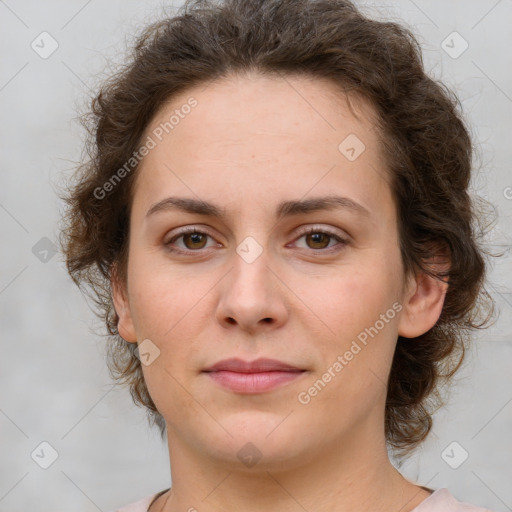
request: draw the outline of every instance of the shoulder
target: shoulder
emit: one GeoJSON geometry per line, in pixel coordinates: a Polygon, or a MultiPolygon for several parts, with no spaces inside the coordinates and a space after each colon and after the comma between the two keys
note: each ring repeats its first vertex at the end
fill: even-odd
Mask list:
{"type": "Polygon", "coordinates": [[[115,509],[116,510],[111,512],[147,512],[152,502],[161,494],[166,491],[164,491],[157,493],[144,497],[137,501],[123,506],[115,509]]]}
{"type": "Polygon", "coordinates": [[[493,512],[489,509],[483,508],[464,502],[458,501],[445,487],[437,490],[415,508],[412,512],[493,512]]]}
{"type": "MultiPolygon", "coordinates": [[[[494,512],[489,509],[480,507],[464,502],[458,501],[446,488],[442,488],[435,491],[411,512],[494,512]]],[[[115,510],[115,512],[146,512],[153,501],[161,494],[166,491],[164,491],[147,496],[135,502],[123,506],[115,510]]]]}

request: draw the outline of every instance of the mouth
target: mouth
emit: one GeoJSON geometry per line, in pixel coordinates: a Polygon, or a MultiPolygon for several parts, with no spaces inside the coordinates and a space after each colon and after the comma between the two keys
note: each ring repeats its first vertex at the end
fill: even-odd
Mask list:
{"type": "Polygon", "coordinates": [[[253,394],[265,392],[274,389],[294,380],[304,374],[307,370],[273,359],[260,359],[250,362],[234,358],[221,361],[202,371],[206,374],[217,384],[234,392],[245,394],[253,394]]]}

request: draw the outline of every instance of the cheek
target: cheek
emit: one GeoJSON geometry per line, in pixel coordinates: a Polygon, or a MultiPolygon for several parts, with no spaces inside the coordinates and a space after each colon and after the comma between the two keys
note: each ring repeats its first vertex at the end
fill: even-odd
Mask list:
{"type": "Polygon", "coordinates": [[[183,378],[172,364],[172,357],[169,361],[169,356],[163,353],[160,357],[153,362],[150,366],[143,366],[143,370],[144,380],[149,393],[160,414],[164,416],[169,427],[175,428],[180,426],[186,430],[188,426],[193,425],[204,413],[199,404],[195,393],[190,391],[183,378]]]}
{"type": "MultiPolygon", "coordinates": [[[[213,288],[218,279],[215,275],[199,275],[191,269],[186,271],[181,271],[149,261],[146,265],[141,265],[137,268],[145,270],[132,273],[130,284],[131,308],[136,332],[139,340],[148,338],[155,343],[160,351],[160,362],[162,367],[165,360],[165,368],[178,376],[190,363],[191,357],[201,350],[201,341],[214,313],[214,305],[212,304],[213,288]]],[[[155,373],[151,367],[148,377],[155,373]]]]}
{"type": "Polygon", "coordinates": [[[384,314],[398,298],[396,285],[390,277],[389,267],[374,265],[363,265],[359,268],[354,266],[340,271],[339,276],[322,283],[321,288],[315,288],[314,294],[318,297],[314,299],[319,316],[332,331],[355,335],[366,328],[374,324],[380,314],[384,314]]]}
{"type": "Polygon", "coordinates": [[[195,314],[194,308],[202,294],[200,289],[202,278],[194,279],[189,273],[171,265],[161,256],[155,257],[155,254],[147,254],[141,253],[134,254],[129,266],[129,290],[131,299],[130,303],[135,326],[139,336],[147,337],[162,340],[179,326],[180,318],[189,323],[191,318],[184,318],[189,314],[195,314]]]}
{"type": "Polygon", "coordinates": [[[171,306],[177,302],[172,297],[172,292],[170,292],[162,282],[151,280],[150,276],[145,275],[143,279],[138,280],[134,279],[131,284],[131,307],[135,328],[139,337],[160,339],[161,333],[171,328],[175,309],[171,306]]]}
{"type": "Polygon", "coordinates": [[[303,390],[307,395],[311,391],[311,404],[306,408],[313,417],[322,418],[333,414],[333,408],[339,412],[341,418],[328,427],[333,436],[342,423],[348,427],[351,422],[356,422],[374,411],[375,406],[385,400],[387,378],[391,365],[396,342],[396,327],[397,311],[392,304],[397,304],[394,284],[384,277],[382,268],[378,271],[374,268],[371,272],[351,273],[350,277],[342,278],[330,283],[323,294],[331,300],[326,300],[321,311],[321,318],[331,331],[328,335],[315,337],[320,362],[318,369],[303,390]],[[350,411],[350,415],[344,417],[344,411],[350,411]]]}
{"type": "Polygon", "coordinates": [[[393,276],[393,262],[382,260],[371,264],[361,263],[360,267],[352,266],[349,271],[335,279],[330,280],[327,286],[323,289],[321,298],[317,303],[320,318],[329,328],[329,335],[316,337],[321,357],[321,364],[319,370],[321,380],[331,380],[327,386],[329,389],[318,402],[319,407],[322,403],[327,407],[331,400],[347,404],[363,413],[371,403],[375,403],[386,389],[387,376],[390,368],[397,338],[397,321],[400,309],[397,281],[393,276]],[[333,378],[328,374],[329,370],[337,376],[333,378]]]}

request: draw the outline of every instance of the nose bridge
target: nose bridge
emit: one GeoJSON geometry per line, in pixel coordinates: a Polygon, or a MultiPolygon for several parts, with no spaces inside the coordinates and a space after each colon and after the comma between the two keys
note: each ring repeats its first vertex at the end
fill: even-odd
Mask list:
{"type": "MultiPolygon", "coordinates": [[[[266,287],[269,283],[271,273],[269,269],[269,257],[270,253],[267,245],[264,245],[257,240],[255,236],[248,235],[238,244],[235,251],[234,264],[232,279],[236,281],[233,285],[240,282],[242,289],[237,291],[243,295],[245,291],[252,293],[266,291],[266,287]]],[[[257,237],[261,240],[263,235],[257,237]]]]}
{"type": "Polygon", "coordinates": [[[272,263],[271,253],[265,240],[265,246],[257,240],[256,236],[263,237],[263,235],[249,236],[244,238],[237,246],[232,262],[233,266],[222,289],[217,311],[218,321],[226,325],[235,323],[247,330],[257,329],[265,324],[281,325],[286,315],[286,309],[278,288],[274,274],[271,269],[272,263]]]}
{"type": "MultiPolygon", "coordinates": [[[[264,240],[261,244],[253,235],[248,235],[238,244],[236,248],[236,252],[243,262],[247,264],[247,265],[251,265],[259,260],[264,260],[268,259],[268,247],[264,247],[263,243],[267,243],[264,240]],[[263,257],[261,256],[265,253],[267,253],[263,257]]],[[[261,240],[263,235],[257,237],[261,240]]]]}

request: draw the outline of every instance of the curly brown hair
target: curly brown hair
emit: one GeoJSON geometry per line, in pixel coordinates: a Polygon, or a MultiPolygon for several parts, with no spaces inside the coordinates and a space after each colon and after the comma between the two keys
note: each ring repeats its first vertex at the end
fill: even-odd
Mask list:
{"type": "Polygon", "coordinates": [[[400,24],[369,19],[348,0],[224,0],[188,0],[177,13],[145,28],[136,43],[130,61],[103,83],[88,112],[81,119],[89,134],[86,144],[89,160],[79,165],[62,197],[66,204],[60,241],[70,276],[80,288],[85,286],[108,330],[108,365],[114,380],[128,384],[135,403],[147,407],[149,422],[158,424],[163,438],[166,424],[147,391],[135,343],[127,343],[118,335],[117,324],[119,319],[113,305],[110,280],[113,268],[125,283],[130,212],[137,166],[133,160],[147,125],[164,102],[187,88],[236,73],[254,70],[262,74],[301,75],[332,80],[344,91],[356,93],[370,102],[379,118],[378,127],[397,212],[401,256],[405,274],[422,272],[450,283],[439,320],[429,331],[414,339],[398,338],[388,384],[385,418],[386,441],[399,455],[407,454],[426,437],[432,426],[432,413],[442,403],[440,383],[450,378],[461,365],[472,329],[485,327],[494,313],[494,301],[484,288],[487,252],[482,242],[486,228],[483,198],[468,195],[474,148],[456,95],[440,82],[428,77],[423,67],[421,48],[412,32],[400,24]],[[428,264],[438,254],[449,255],[450,269],[442,273],[428,264]],[[117,173],[119,183],[105,187],[117,173]]]}

